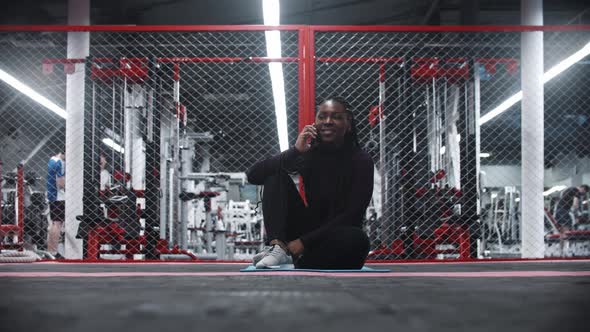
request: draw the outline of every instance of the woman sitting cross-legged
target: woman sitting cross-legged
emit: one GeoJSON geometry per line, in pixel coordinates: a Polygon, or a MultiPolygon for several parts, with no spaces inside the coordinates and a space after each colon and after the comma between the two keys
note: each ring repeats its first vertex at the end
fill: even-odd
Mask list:
{"type": "Polygon", "coordinates": [[[359,147],[354,117],[346,101],[338,97],[330,97],[320,104],[314,124],[305,126],[299,135],[293,147],[271,158],[258,162],[248,170],[247,176],[250,183],[264,186],[262,207],[268,247],[254,257],[254,265],[259,269],[293,262],[296,268],[323,269],[359,269],[363,266],[369,250],[369,241],[362,228],[362,220],[371,198],[373,187],[373,163],[370,156],[359,147]],[[298,174],[302,176],[307,204],[305,205],[289,174],[298,174]]]}

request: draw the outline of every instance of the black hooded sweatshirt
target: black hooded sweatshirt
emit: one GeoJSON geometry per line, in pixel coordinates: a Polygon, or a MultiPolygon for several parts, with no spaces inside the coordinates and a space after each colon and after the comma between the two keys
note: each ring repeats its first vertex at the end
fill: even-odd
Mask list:
{"type": "Polygon", "coordinates": [[[348,144],[338,148],[320,144],[304,153],[300,153],[295,147],[262,161],[258,162],[249,169],[246,174],[249,182],[258,185],[262,185],[267,177],[278,173],[281,169],[291,174],[296,173],[302,176],[307,204],[313,222],[317,223],[317,227],[309,233],[302,236],[301,240],[306,246],[315,244],[327,231],[336,226],[350,226],[361,227],[364,214],[372,196],[373,186],[373,163],[370,155],[359,148],[348,144]]]}

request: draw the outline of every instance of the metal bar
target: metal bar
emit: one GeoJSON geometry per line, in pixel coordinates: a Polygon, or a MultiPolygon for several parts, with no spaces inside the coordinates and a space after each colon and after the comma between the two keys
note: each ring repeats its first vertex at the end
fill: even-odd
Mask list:
{"type": "Polygon", "coordinates": [[[258,63],[279,62],[298,62],[300,58],[296,57],[282,57],[278,58],[258,57],[173,57],[171,58],[157,58],[157,61],[163,63],[191,63],[214,62],[254,62],[258,63]]]}
{"type": "Polygon", "coordinates": [[[378,116],[379,126],[379,170],[381,181],[381,194],[382,198],[381,203],[388,201],[387,184],[386,161],[385,159],[386,155],[385,132],[385,116],[384,112],[385,98],[386,97],[385,93],[386,89],[385,82],[385,64],[381,63],[379,66],[379,112],[378,116]]]}
{"type": "Polygon", "coordinates": [[[487,26],[479,25],[468,25],[426,26],[382,25],[368,26],[346,25],[321,25],[319,26],[311,26],[313,31],[324,32],[411,32],[519,32],[542,31],[581,31],[590,30],[590,25],[548,25],[544,26],[528,25],[524,26],[516,25],[491,25],[487,26]]]}
{"type": "Polygon", "coordinates": [[[308,104],[307,97],[306,85],[307,77],[306,73],[307,59],[307,33],[305,29],[300,29],[298,35],[298,80],[298,91],[299,95],[298,102],[299,107],[298,116],[298,132],[302,131],[305,125],[305,109],[308,104]]]}
{"type": "Polygon", "coordinates": [[[344,62],[363,63],[367,62],[380,63],[389,62],[398,63],[402,63],[405,61],[403,57],[321,57],[316,60],[319,62],[344,62]]]}
{"type": "Polygon", "coordinates": [[[306,109],[307,115],[307,123],[313,123],[315,118],[315,90],[316,86],[315,81],[315,31],[312,29],[308,29],[307,37],[307,41],[309,53],[309,57],[307,58],[308,66],[308,94],[308,108],[306,109]]]}
{"type": "Polygon", "coordinates": [[[590,30],[590,25],[548,25],[544,26],[528,25],[466,25],[430,26],[418,25],[414,26],[400,25],[378,25],[370,26],[348,25],[314,25],[310,26],[300,25],[281,25],[277,26],[257,25],[143,25],[135,26],[101,25],[88,26],[78,25],[0,25],[0,31],[4,32],[19,31],[77,32],[188,32],[211,31],[215,32],[224,31],[268,31],[272,30],[295,31],[307,27],[319,32],[331,31],[336,32],[356,31],[363,32],[519,32],[542,31],[579,31],[590,30]]]}
{"type": "Polygon", "coordinates": [[[18,242],[23,244],[24,224],[24,163],[19,163],[17,170],[17,197],[18,201],[17,208],[17,214],[18,236],[18,242]]]}
{"type": "MultiPolygon", "coordinates": [[[[304,53],[307,54],[301,42],[301,39],[306,46],[307,39],[300,36],[306,33],[300,32],[299,57],[293,57],[270,58],[264,57],[183,57],[161,58],[155,58],[159,63],[191,63],[214,62],[259,62],[263,63],[274,62],[299,62],[303,61],[304,53]]],[[[406,60],[402,57],[321,57],[316,59],[319,62],[354,62],[365,63],[363,62],[376,63],[388,62],[397,63],[404,63],[406,60]]],[[[475,58],[475,61],[485,64],[504,64],[519,63],[519,59],[499,57],[501,58],[490,57],[492,58],[475,58]]],[[[43,64],[69,64],[84,63],[86,59],[72,58],[47,58],[42,61],[43,64]]],[[[462,62],[468,61],[467,58],[455,57],[450,59],[436,58],[413,58],[414,61],[422,60],[423,61],[462,62]]],[[[113,63],[119,60],[112,58],[94,58],[92,62],[99,63],[113,63]]],[[[148,60],[145,58],[137,58],[135,59],[148,60]]]]}
{"type": "Polygon", "coordinates": [[[205,32],[236,31],[269,31],[273,30],[288,31],[290,30],[295,31],[305,27],[304,25],[281,25],[277,26],[263,25],[138,25],[134,26],[124,25],[33,25],[4,25],[0,27],[0,31],[41,31],[64,32],[156,32],[197,32],[201,31],[205,32]]]}
{"type": "MultiPolygon", "coordinates": [[[[1,160],[0,161],[0,202],[3,201],[2,184],[3,184],[2,169],[3,164],[1,160]]],[[[0,225],[2,225],[2,212],[3,212],[1,204],[0,205],[0,225]]],[[[1,249],[1,245],[0,247],[1,249]]]]}

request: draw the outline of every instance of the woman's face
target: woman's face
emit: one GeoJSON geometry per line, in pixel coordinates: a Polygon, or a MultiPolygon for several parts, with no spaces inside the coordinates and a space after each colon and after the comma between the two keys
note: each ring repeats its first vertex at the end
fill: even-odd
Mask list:
{"type": "Polygon", "coordinates": [[[316,115],[315,125],[318,131],[319,136],[322,142],[333,144],[339,144],[343,143],[345,135],[351,129],[350,116],[345,109],[340,103],[330,100],[321,104],[316,115]]]}

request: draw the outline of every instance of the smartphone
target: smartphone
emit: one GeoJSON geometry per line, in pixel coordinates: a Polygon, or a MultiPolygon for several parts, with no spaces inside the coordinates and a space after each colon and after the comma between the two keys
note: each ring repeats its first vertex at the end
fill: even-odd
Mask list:
{"type": "Polygon", "coordinates": [[[312,148],[316,146],[320,143],[321,143],[321,138],[319,133],[319,129],[316,125],[316,131],[317,135],[316,138],[312,139],[310,142],[310,147],[312,148]]]}

